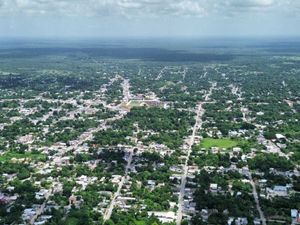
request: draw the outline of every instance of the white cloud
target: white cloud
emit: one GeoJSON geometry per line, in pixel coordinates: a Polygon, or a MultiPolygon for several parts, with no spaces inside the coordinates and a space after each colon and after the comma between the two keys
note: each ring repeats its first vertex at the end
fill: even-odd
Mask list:
{"type": "Polygon", "coordinates": [[[300,16],[300,0],[0,0],[0,37],[4,35],[24,35],[33,36],[46,35],[87,36],[99,35],[97,36],[108,35],[116,36],[123,35],[167,35],[200,35],[204,34],[221,35],[227,34],[231,36],[238,34],[292,34],[299,33],[298,29],[300,16]]]}
{"type": "Polygon", "coordinates": [[[274,0],[230,0],[232,1],[227,1],[229,5],[237,7],[267,7],[271,6],[276,3],[275,2],[274,0]]]}
{"type": "Polygon", "coordinates": [[[107,17],[107,16],[132,18],[163,17],[169,17],[171,18],[176,16],[187,17],[201,17],[213,15],[224,16],[231,14],[236,15],[251,11],[278,12],[281,8],[285,8],[287,11],[299,6],[299,1],[291,0],[0,0],[0,16],[29,15],[56,15],[65,17],[67,16],[90,17],[107,17]]]}

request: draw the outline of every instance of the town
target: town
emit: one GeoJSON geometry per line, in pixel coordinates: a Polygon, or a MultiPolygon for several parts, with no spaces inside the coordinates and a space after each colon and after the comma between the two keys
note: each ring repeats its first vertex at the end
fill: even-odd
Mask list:
{"type": "MultiPolygon", "coordinates": [[[[195,224],[266,225],[300,224],[300,175],[299,171],[300,153],[300,81],[299,77],[300,65],[299,57],[266,55],[254,57],[245,55],[242,59],[236,60],[226,56],[211,59],[180,61],[133,59],[105,58],[86,51],[79,54],[76,49],[73,53],[52,50],[36,58],[34,50],[28,49],[4,54],[13,54],[16,60],[9,63],[0,53],[0,166],[1,170],[0,209],[0,224],[59,224],[152,225],[156,224],[177,225],[195,224]]],[[[187,57],[176,52],[174,58],[187,57]]]]}

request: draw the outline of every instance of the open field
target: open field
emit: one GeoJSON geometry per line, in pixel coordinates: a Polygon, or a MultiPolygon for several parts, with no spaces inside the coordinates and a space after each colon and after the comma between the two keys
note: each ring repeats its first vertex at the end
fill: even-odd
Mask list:
{"type": "Polygon", "coordinates": [[[219,147],[220,148],[229,148],[236,147],[238,144],[238,142],[234,140],[227,138],[218,139],[208,138],[204,138],[201,142],[200,146],[203,148],[219,147]]]}
{"type": "Polygon", "coordinates": [[[130,108],[135,107],[142,107],[143,105],[144,104],[140,101],[132,100],[128,103],[128,105],[130,108]]]}
{"type": "Polygon", "coordinates": [[[32,153],[28,152],[21,154],[23,153],[12,152],[10,151],[0,156],[0,162],[5,162],[9,161],[13,159],[24,159],[37,160],[41,160],[45,159],[46,156],[44,154],[36,153],[32,153]]]}

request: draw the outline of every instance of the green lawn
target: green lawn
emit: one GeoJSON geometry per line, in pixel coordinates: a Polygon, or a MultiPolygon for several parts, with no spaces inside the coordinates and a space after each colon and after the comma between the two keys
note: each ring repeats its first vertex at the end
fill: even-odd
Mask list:
{"type": "Polygon", "coordinates": [[[240,142],[227,138],[217,139],[209,138],[205,138],[201,141],[200,146],[200,147],[205,148],[217,147],[222,148],[229,148],[236,147],[239,143],[240,142]]]}
{"type": "Polygon", "coordinates": [[[22,154],[20,153],[9,151],[0,156],[0,162],[9,161],[13,158],[20,159],[26,159],[37,160],[41,160],[45,159],[46,156],[43,154],[37,153],[33,153],[27,152],[22,154]]]}

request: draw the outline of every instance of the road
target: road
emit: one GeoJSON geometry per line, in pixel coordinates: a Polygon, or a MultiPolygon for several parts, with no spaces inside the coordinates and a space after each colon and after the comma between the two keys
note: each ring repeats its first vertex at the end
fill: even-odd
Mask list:
{"type": "Polygon", "coordinates": [[[53,191],[52,187],[49,191],[49,193],[45,196],[45,200],[41,206],[37,209],[35,215],[32,216],[29,222],[29,224],[34,224],[35,220],[43,213],[49,198],[51,195],[53,191]]]}
{"type": "Polygon", "coordinates": [[[213,83],[213,84],[209,91],[206,95],[204,99],[204,102],[201,102],[198,104],[196,112],[197,112],[196,116],[196,120],[194,125],[192,135],[191,135],[189,140],[187,152],[187,156],[183,167],[183,172],[181,180],[180,191],[178,201],[178,208],[177,212],[176,225],[180,225],[182,220],[183,214],[183,204],[185,193],[185,188],[187,180],[188,170],[188,162],[192,151],[192,147],[195,141],[195,136],[198,129],[201,128],[202,122],[202,117],[204,113],[203,104],[204,104],[208,101],[210,96],[212,93],[212,91],[216,85],[216,83],[213,83]]]}
{"type": "MultiPolygon", "coordinates": [[[[93,139],[94,133],[98,132],[101,130],[105,130],[107,127],[107,123],[112,121],[119,120],[124,117],[125,114],[119,113],[113,117],[109,118],[105,120],[96,127],[90,129],[82,134],[74,140],[72,142],[73,144],[65,148],[59,152],[54,155],[59,157],[59,156],[63,155],[67,152],[71,151],[77,148],[85,142],[93,139]]],[[[113,203],[111,204],[112,208],[107,213],[108,218],[109,218],[113,209],[114,205],[115,198],[118,196],[123,185],[126,180],[126,178],[132,159],[133,152],[131,152],[128,159],[128,163],[126,167],[125,174],[122,178],[121,182],[120,182],[118,190],[115,194],[113,203]]],[[[29,224],[34,224],[34,223],[39,216],[43,213],[48,200],[51,195],[53,190],[51,189],[48,194],[45,198],[45,200],[42,205],[38,208],[35,214],[30,219],[29,224]]],[[[128,80],[124,80],[124,84],[123,89],[124,99],[128,98],[130,95],[129,85],[129,81],[128,80]]],[[[109,86],[115,81],[113,80],[107,85],[109,86]]]]}
{"type": "Polygon", "coordinates": [[[129,80],[125,79],[124,80],[124,81],[122,85],[123,89],[123,103],[125,103],[125,104],[129,102],[130,98],[130,89],[129,80]]]}
{"type": "Polygon", "coordinates": [[[208,72],[205,71],[203,75],[200,76],[200,79],[205,78],[208,72]]]}
{"type": "Polygon", "coordinates": [[[244,120],[242,121],[247,123],[251,121],[247,118],[247,115],[248,109],[243,107],[241,107],[240,110],[243,116],[242,120],[244,120]]]}
{"type": "Polygon", "coordinates": [[[160,80],[164,72],[167,68],[168,67],[164,67],[159,73],[157,77],[156,76],[155,80],[160,80]]]}
{"type": "Polygon", "coordinates": [[[182,79],[184,82],[187,72],[188,72],[188,68],[187,67],[185,68],[184,69],[182,73],[182,79]]]}
{"type": "Polygon", "coordinates": [[[128,171],[131,165],[132,160],[133,156],[133,149],[130,153],[130,154],[127,161],[127,165],[126,167],[124,176],[122,177],[117,190],[114,194],[109,206],[105,212],[104,217],[103,215],[104,221],[108,221],[106,220],[110,219],[112,213],[115,206],[116,200],[117,198],[120,194],[120,192],[125,182],[127,181],[128,171]]]}
{"type": "Polygon", "coordinates": [[[183,203],[185,192],[185,188],[187,180],[188,168],[188,163],[189,159],[192,149],[192,147],[194,143],[196,133],[198,129],[198,127],[202,122],[201,118],[202,118],[203,113],[203,109],[202,107],[203,103],[202,102],[198,104],[197,111],[196,121],[194,125],[192,134],[190,138],[189,143],[187,155],[183,169],[183,172],[181,181],[180,192],[178,202],[178,207],[176,223],[178,225],[180,225],[182,220],[183,214],[182,216],[183,207],[183,203]]]}
{"type": "MultiPolygon", "coordinates": [[[[105,212],[103,216],[104,221],[106,221],[109,219],[110,219],[112,213],[115,206],[117,197],[119,196],[122,188],[124,184],[127,180],[129,168],[130,168],[133,156],[133,150],[131,150],[128,158],[127,163],[125,170],[124,176],[122,177],[117,190],[114,194],[109,206],[105,212]]],[[[123,103],[128,103],[128,102],[130,98],[130,89],[129,80],[126,79],[125,78],[122,86],[123,88],[123,103]]],[[[136,141],[137,143],[137,138],[136,141]]]]}
{"type": "MultiPolygon", "coordinates": [[[[69,151],[71,151],[81,145],[85,142],[93,139],[93,134],[103,129],[105,129],[105,125],[106,125],[108,121],[112,121],[121,119],[124,115],[119,115],[119,114],[114,117],[110,118],[109,118],[98,126],[98,127],[90,129],[89,131],[84,133],[80,135],[77,139],[73,140],[73,142],[75,143],[56,154],[57,156],[62,155],[69,151]]],[[[49,193],[45,198],[45,200],[43,203],[32,217],[29,222],[30,224],[34,224],[35,220],[44,212],[44,209],[49,198],[52,194],[52,188],[49,193]]],[[[131,164],[132,156],[132,152],[129,157],[130,162],[131,164]]],[[[130,165],[129,163],[129,167],[127,164],[126,170],[126,174],[130,165]]]]}
{"type": "Polygon", "coordinates": [[[252,185],[253,195],[256,205],[257,210],[259,213],[260,219],[262,223],[262,225],[266,225],[266,219],[264,215],[260,205],[258,196],[255,183],[254,182],[252,178],[251,172],[249,172],[249,176],[251,185],[252,185]]]}

